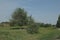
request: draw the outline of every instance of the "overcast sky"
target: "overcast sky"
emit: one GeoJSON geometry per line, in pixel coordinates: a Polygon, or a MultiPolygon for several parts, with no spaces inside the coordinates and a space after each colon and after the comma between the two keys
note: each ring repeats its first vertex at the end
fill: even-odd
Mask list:
{"type": "Polygon", "coordinates": [[[56,24],[57,19],[59,14],[60,14],[60,0],[0,0],[0,22],[7,21],[9,20],[11,15],[14,11],[15,9],[21,7],[19,8],[24,8],[28,13],[28,15],[32,15],[36,22],[40,22],[47,23],[56,24]]]}

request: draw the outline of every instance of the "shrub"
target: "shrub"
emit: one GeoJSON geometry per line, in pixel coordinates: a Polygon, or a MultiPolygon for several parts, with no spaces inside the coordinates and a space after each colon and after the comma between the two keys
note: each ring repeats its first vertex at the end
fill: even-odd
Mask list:
{"type": "Polygon", "coordinates": [[[39,27],[35,24],[30,25],[27,29],[27,32],[31,34],[38,33],[38,29],[39,27]]]}

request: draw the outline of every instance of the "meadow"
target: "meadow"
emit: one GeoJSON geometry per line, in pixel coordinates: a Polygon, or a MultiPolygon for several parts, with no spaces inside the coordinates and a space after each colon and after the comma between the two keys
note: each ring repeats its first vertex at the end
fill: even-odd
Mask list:
{"type": "Polygon", "coordinates": [[[60,30],[56,29],[57,28],[53,28],[47,27],[49,28],[40,27],[39,29],[39,33],[35,34],[28,34],[26,30],[24,29],[14,29],[14,30],[10,28],[12,27],[0,27],[0,40],[56,40],[59,36],[60,34],[60,30]]]}

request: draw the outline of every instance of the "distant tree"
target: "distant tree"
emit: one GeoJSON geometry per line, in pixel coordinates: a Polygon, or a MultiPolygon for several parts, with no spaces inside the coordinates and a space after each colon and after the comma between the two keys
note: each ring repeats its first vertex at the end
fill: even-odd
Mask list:
{"type": "Polygon", "coordinates": [[[44,27],[46,25],[44,23],[40,23],[40,27],[44,27]]]}
{"type": "Polygon", "coordinates": [[[56,25],[51,25],[54,27],[56,27],[56,25]]]}
{"type": "Polygon", "coordinates": [[[49,24],[45,24],[44,28],[45,27],[51,27],[53,25],[49,24]]]}
{"type": "Polygon", "coordinates": [[[41,27],[41,23],[38,23],[38,22],[34,24],[39,25],[37,26],[41,27]]]}
{"type": "Polygon", "coordinates": [[[22,25],[27,25],[27,20],[28,22],[27,16],[27,12],[23,9],[21,8],[17,8],[12,15],[11,24],[15,25],[24,26],[22,25]]]}
{"type": "Polygon", "coordinates": [[[56,27],[60,28],[60,14],[57,21],[56,27]]]}
{"type": "Polygon", "coordinates": [[[54,25],[50,24],[46,23],[48,24],[40,23],[40,27],[52,27],[54,25]]]}

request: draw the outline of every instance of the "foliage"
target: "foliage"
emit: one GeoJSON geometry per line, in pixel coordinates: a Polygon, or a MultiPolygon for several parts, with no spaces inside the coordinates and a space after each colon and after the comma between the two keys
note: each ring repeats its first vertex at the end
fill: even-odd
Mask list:
{"type": "Polygon", "coordinates": [[[60,28],[60,14],[57,21],[56,27],[60,28]]]}
{"type": "Polygon", "coordinates": [[[59,37],[60,33],[60,30],[50,28],[46,28],[40,27],[38,31],[40,32],[37,34],[32,34],[32,35],[27,33],[26,30],[17,30],[9,29],[12,27],[8,28],[10,27],[0,27],[0,40],[55,40],[58,35],[59,37]]]}
{"type": "Polygon", "coordinates": [[[35,21],[34,20],[31,15],[30,17],[29,15],[28,20],[28,25],[30,25],[34,24],[35,21]]]}
{"type": "Polygon", "coordinates": [[[37,25],[31,15],[30,17],[29,15],[28,19],[28,23],[27,32],[31,34],[38,33],[38,27],[40,26],[37,25]]]}
{"type": "Polygon", "coordinates": [[[27,29],[27,32],[31,34],[38,33],[39,26],[35,24],[31,24],[27,29]]]}
{"type": "Polygon", "coordinates": [[[48,24],[47,22],[47,24],[41,23],[37,23],[37,25],[39,25],[41,27],[53,27],[53,25],[52,24],[48,24]]]}
{"type": "Polygon", "coordinates": [[[40,27],[44,27],[46,25],[44,23],[40,23],[40,27]]]}
{"type": "Polygon", "coordinates": [[[27,25],[27,13],[24,9],[20,8],[17,8],[12,15],[11,24],[12,25],[19,25],[20,26],[27,25]]]}
{"type": "Polygon", "coordinates": [[[49,24],[45,24],[45,27],[51,27],[53,25],[49,24]]]}

